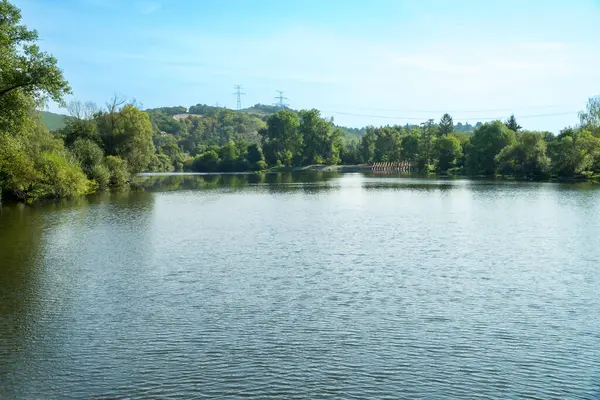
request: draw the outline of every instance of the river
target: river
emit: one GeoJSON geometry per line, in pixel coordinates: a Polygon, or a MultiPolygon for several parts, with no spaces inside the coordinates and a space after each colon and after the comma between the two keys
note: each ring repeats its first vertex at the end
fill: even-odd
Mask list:
{"type": "Polygon", "coordinates": [[[600,399],[600,187],[589,184],[528,183],[426,179],[360,174],[301,174],[141,177],[136,190],[37,205],[4,204],[0,216],[0,399],[209,398],[312,399],[340,398],[417,399],[600,399]]]}

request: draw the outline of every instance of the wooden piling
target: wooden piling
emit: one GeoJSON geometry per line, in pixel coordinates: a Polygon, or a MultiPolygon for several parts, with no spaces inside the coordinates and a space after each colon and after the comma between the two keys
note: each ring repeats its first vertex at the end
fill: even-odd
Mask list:
{"type": "Polygon", "coordinates": [[[413,165],[409,162],[405,161],[399,162],[377,162],[372,164],[371,169],[372,172],[382,173],[401,172],[413,172],[416,170],[413,165]]]}

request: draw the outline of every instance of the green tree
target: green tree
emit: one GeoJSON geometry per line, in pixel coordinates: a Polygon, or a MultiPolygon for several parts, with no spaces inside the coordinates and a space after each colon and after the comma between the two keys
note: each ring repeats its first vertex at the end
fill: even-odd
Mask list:
{"type": "Polygon", "coordinates": [[[104,189],[110,185],[111,178],[111,174],[108,168],[103,164],[97,164],[92,167],[90,173],[88,174],[89,178],[95,182],[99,189],[104,189]]]}
{"type": "Polygon", "coordinates": [[[584,154],[576,143],[576,139],[572,136],[564,136],[549,144],[549,151],[551,158],[552,166],[552,172],[560,176],[569,177],[582,172],[591,166],[591,160],[584,154]]]}
{"type": "Polygon", "coordinates": [[[9,192],[18,198],[25,199],[27,190],[30,186],[37,178],[37,173],[33,162],[26,148],[20,140],[15,136],[0,132],[0,200],[1,202],[3,192],[9,192]]]}
{"type": "Polygon", "coordinates": [[[71,147],[75,141],[79,139],[88,140],[94,142],[99,145],[102,145],[102,141],[98,133],[95,120],[81,119],[71,117],[66,120],[66,126],[57,132],[64,140],[65,145],[71,147]]]}
{"type": "Polygon", "coordinates": [[[586,110],[579,113],[580,121],[582,127],[592,132],[595,137],[600,137],[600,96],[596,96],[589,99],[586,105],[586,110]]]}
{"type": "Polygon", "coordinates": [[[213,172],[217,171],[220,161],[219,156],[216,150],[211,149],[196,157],[193,162],[193,170],[199,172],[213,172]]]}
{"type": "Polygon", "coordinates": [[[433,160],[434,151],[435,147],[435,139],[437,135],[437,129],[434,123],[434,120],[431,119],[421,125],[421,131],[420,144],[418,164],[419,169],[424,171],[428,171],[433,160]]]}
{"type": "Polygon", "coordinates": [[[569,128],[562,131],[554,142],[549,143],[548,148],[551,160],[551,164],[552,172],[560,176],[569,177],[588,172],[597,171],[600,169],[600,139],[594,136],[591,131],[584,129],[575,129],[569,128]]]}
{"type": "Polygon", "coordinates": [[[129,181],[129,174],[127,165],[126,161],[117,156],[108,155],[105,159],[105,164],[110,174],[110,184],[114,186],[121,187],[126,186],[129,181]]]}
{"type": "Polygon", "coordinates": [[[220,160],[219,170],[227,172],[234,172],[237,168],[239,159],[241,155],[239,149],[234,141],[230,140],[228,144],[224,146],[219,150],[220,160]]]}
{"type": "Polygon", "coordinates": [[[341,154],[344,144],[343,134],[341,128],[333,128],[329,136],[326,144],[325,155],[325,160],[327,164],[334,165],[341,163],[341,154]]]}
{"type": "Polygon", "coordinates": [[[98,130],[107,154],[120,157],[125,161],[131,173],[137,173],[143,171],[149,163],[154,153],[154,145],[152,139],[152,127],[148,115],[134,106],[129,104],[119,110],[114,107],[107,112],[97,116],[98,130]]]}
{"type": "Polygon", "coordinates": [[[62,105],[63,95],[69,93],[70,89],[53,57],[41,50],[36,43],[38,39],[37,32],[29,29],[21,23],[21,15],[18,9],[6,0],[0,0],[0,194],[7,193],[17,198],[30,201],[45,197],[59,197],[80,195],[89,191],[90,183],[77,162],[65,148],[62,140],[53,137],[42,125],[33,109],[47,99],[51,99],[62,105]]]}
{"type": "Polygon", "coordinates": [[[239,149],[237,148],[236,143],[232,140],[230,140],[227,145],[223,146],[220,151],[221,155],[220,159],[226,160],[235,161],[240,155],[239,149]]]}
{"type": "Polygon", "coordinates": [[[503,148],[515,142],[515,132],[509,129],[501,121],[495,121],[491,123],[486,123],[475,129],[475,131],[467,147],[466,164],[469,173],[480,175],[495,175],[497,163],[495,158],[503,148]]]}
{"type": "Polygon", "coordinates": [[[372,163],[375,161],[376,145],[376,140],[377,136],[375,132],[375,127],[371,126],[368,126],[365,132],[362,136],[360,142],[360,153],[362,158],[364,162],[368,163],[372,163]]]}
{"type": "Polygon", "coordinates": [[[547,154],[547,145],[541,133],[524,131],[519,133],[516,142],[503,148],[496,157],[496,161],[498,166],[499,173],[531,178],[544,176],[549,172],[550,160],[547,154]]]}
{"type": "Polygon", "coordinates": [[[88,139],[100,145],[103,145],[101,139],[98,133],[95,117],[98,112],[98,107],[92,102],[83,103],[78,101],[71,101],[67,107],[71,116],[66,119],[65,127],[58,131],[58,135],[62,137],[66,145],[70,148],[77,139],[88,139]]]}
{"type": "Polygon", "coordinates": [[[466,160],[465,154],[467,153],[467,149],[470,141],[471,135],[467,134],[467,133],[455,131],[450,135],[456,138],[460,142],[461,148],[461,155],[457,158],[456,162],[456,166],[461,168],[465,166],[466,160]]]}
{"type": "Polygon", "coordinates": [[[443,172],[455,167],[462,154],[462,147],[458,138],[451,135],[446,135],[437,140],[436,145],[438,162],[437,163],[437,170],[443,172]]]}
{"type": "Polygon", "coordinates": [[[168,157],[171,165],[177,167],[178,164],[183,163],[185,156],[182,150],[178,145],[176,138],[172,135],[166,134],[157,134],[153,136],[153,140],[155,148],[156,153],[168,157]]]}
{"type": "Polygon", "coordinates": [[[551,132],[545,131],[541,133],[544,139],[547,143],[554,142],[552,141],[556,140],[556,136],[551,132]]]}
{"type": "Polygon", "coordinates": [[[412,131],[402,138],[401,142],[401,146],[402,156],[403,160],[413,163],[417,162],[419,158],[420,144],[420,137],[418,132],[412,132],[412,131]]]}
{"type": "Polygon", "coordinates": [[[349,165],[360,164],[363,162],[362,158],[360,154],[359,142],[353,140],[348,142],[341,146],[339,155],[341,163],[349,165]]]}
{"type": "Polygon", "coordinates": [[[453,132],[454,130],[454,125],[452,117],[448,114],[447,113],[442,116],[442,117],[440,121],[438,131],[438,135],[441,137],[446,136],[453,132]]]}
{"type": "Polygon", "coordinates": [[[0,52],[0,130],[3,126],[2,120],[11,119],[10,112],[19,102],[17,98],[19,94],[35,100],[45,97],[48,97],[61,104],[64,95],[70,93],[70,88],[61,71],[56,64],[56,59],[47,53],[43,52],[36,43],[39,39],[36,30],[29,30],[26,26],[21,24],[21,11],[6,0],[0,0],[0,52]]]}
{"type": "Polygon", "coordinates": [[[149,116],[154,132],[159,134],[166,133],[180,137],[185,136],[188,132],[188,126],[185,120],[175,119],[173,116],[177,114],[182,114],[176,111],[184,111],[181,113],[185,113],[186,108],[172,107],[167,107],[163,108],[146,110],[145,111],[149,116]]]}
{"type": "Polygon", "coordinates": [[[250,144],[247,149],[247,159],[251,165],[251,168],[255,170],[263,170],[267,167],[263,153],[261,148],[256,144],[250,144]]]}
{"type": "Polygon", "coordinates": [[[299,112],[300,122],[299,129],[304,147],[303,152],[303,160],[305,164],[321,164],[325,162],[332,164],[339,162],[339,152],[342,145],[341,136],[341,131],[333,126],[332,121],[328,121],[322,118],[319,111],[315,109],[303,110],[299,112]]]}
{"type": "Polygon", "coordinates": [[[79,162],[84,172],[89,176],[95,166],[103,163],[104,154],[101,148],[94,142],[88,139],[77,139],[73,144],[71,148],[71,152],[79,162]]]}
{"type": "Polygon", "coordinates": [[[303,144],[303,138],[299,129],[300,125],[300,120],[297,114],[289,110],[282,110],[270,116],[267,121],[267,127],[261,130],[260,134],[264,145],[266,143],[277,158],[267,160],[271,163],[275,163],[277,159],[284,162],[286,166],[291,166],[293,161],[294,155],[301,155],[303,144]]]}
{"type": "Polygon", "coordinates": [[[28,195],[32,199],[37,199],[47,197],[52,197],[56,198],[76,196],[88,193],[91,188],[90,183],[76,161],[65,151],[51,151],[41,153],[36,159],[36,170],[38,170],[38,179],[30,188],[28,195]]]}
{"type": "Polygon", "coordinates": [[[515,132],[519,131],[522,127],[518,124],[514,115],[515,114],[511,114],[511,115],[505,123],[506,127],[511,130],[515,132]]]}
{"type": "Polygon", "coordinates": [[[591,160],[591,167],[587,167],[590,172],[600,172],[600,138],[596,135],[594,131],[587,129],[582,129],[579,136],[577,144],[581,149],[591,160]]]}
{"type": "Polygon", "coordinates": [[[173,164],[171,159],[167,155],[163,154],[153,154],[148,165],[146,169],[152,172],[168,172],[172,170],[173,164]]]}
{"type": "Polygon", "coordinates": [[[400,161],[401,155],[401,133],[399,127],[395,127],[385,126],[387,127],[377,128],[375,130],[376,137],[375,142],[375,160],[379,162],[385,162],[400,161]]]}

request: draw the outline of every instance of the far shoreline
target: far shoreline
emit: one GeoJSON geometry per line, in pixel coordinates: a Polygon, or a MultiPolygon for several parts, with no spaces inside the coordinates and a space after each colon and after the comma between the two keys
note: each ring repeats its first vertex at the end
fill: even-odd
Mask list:
{"type": "Polygon", "coordinates": [[[478,180],[528,182],[572,183],[600,183],[600,173],[592,176],[568,177],[549,176],[543,177],[522,177],[507,175],[495,175],[491,176],[442,173],[430,172],[431,173],[408,172],[398,172],[394,171],[386,172],[373,172],[371,166],[366,164],[358,164],[356,165],[313,165],[297,167],[274,167],[267,170],[261,171],[219,172],[188,172],[184,171],[178,172],[143,172],[136,175],[137,177],[184,176],[204,176],[227,175],[248,175],[282,173],[319,172],[346,173],[367,173],[377,176],[382,176],[408,178],[458,179],[478,181],[478,180]]]}

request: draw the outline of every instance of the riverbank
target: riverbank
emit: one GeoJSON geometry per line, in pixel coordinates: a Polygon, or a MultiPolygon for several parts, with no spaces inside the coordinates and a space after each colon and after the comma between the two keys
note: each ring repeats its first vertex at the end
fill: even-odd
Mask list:
{"type": "Polygon", "coordinates": [[[304,172],[308,171],[321,172],[337,172],[341,173],[360,172],[371,172],[371,166],[366,164],[357,164],[355,165],[313,165],[297,167],[275,167],[268,170],[265,172],[304,172]]]}
{"type": "MultiPolygon", "coordinates": [[[[574,177],[560,177],[556,176],[544,177],[518,177],[506,175],[485,176],[481,175],[468,175],[456,173],[428,173],[406,172],[373,172],[370,165],[362,164],[356,165],[314,165],[299,167],[290,167],[272,168],[265,171],[230,172],[146,172],[137,174],[125,185],[115,188],[98,190],[87,195],[98,194],[104,192],[119,192],[140,189],[138,178],[165,177],[205,176],[214,179],[221,177],[228,177],[232,178],[245,176],[255,183],[262,183],[267,176],[285,174],[311,175],[312,172],[318,175],[353,173],[367,174],[371,176],[409,178],[440,179],[446,179],[450,180],[461,179],[480,181],[486,180],[491,181],[540,182],[574,184],[583,183],[600,184],[600,174],[574,177]]],[[[5,204],[20,203],[19,199],[13,196],[0,197],[0,205],[5,204]]],[[[25,203],[32,204],[48,200],[53,201],[59,199],[50,197],[25,203]]],[[[77,196],[66,196],[72,198],[77,196]]]]}
{"type": "MultiPolygon", "coordinates": [[[[434,178],[457,178],[481,180],[482,179],[493,179],[526,182],[549,182],[572,183],[579,183],[583,182],[600,183],[600,174],[583,175],[572,177],[551,176],[529,177],[497,174],[492,176],[486,175],[470,175],[462,173],[436,172],[430,172],[424,173],[412,172],[380,171],[374,173],[378,175],[383,175],[422,176],[434,178]]],[[[297,167],[275,167],[263,172],[270,173],[297,172],[313,172],[364,173],[372,173],[372,166],[367,164],[357,164],[355,165],[313,165],[297,167]]]]}

